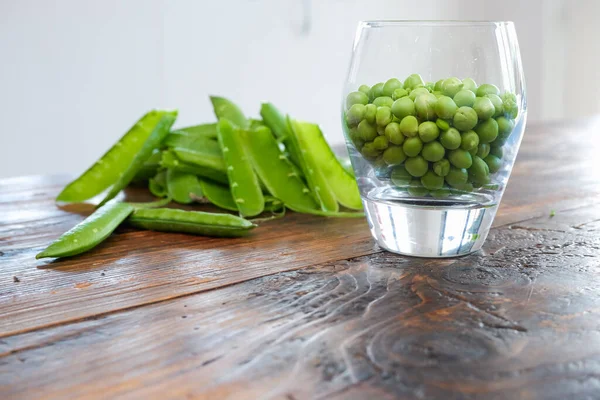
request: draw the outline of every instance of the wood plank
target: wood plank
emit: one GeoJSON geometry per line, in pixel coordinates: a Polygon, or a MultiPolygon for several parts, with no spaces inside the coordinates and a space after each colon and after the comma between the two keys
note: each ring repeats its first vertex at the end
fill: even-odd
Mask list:
{"type": "Polygon", "coordinates": [[[4,338],[0,343],[0,398],[39,398],[250,399],[254,398],[297,399],[433,398],[446,399],[534,399],[596,398],[600,388],[600,208],[586,207],[494,229],[481,253],[454,259],[424,260],[383,253],[265,277],[217,290],[49,329],[4,338]]]}
{"type": "MultiPolygon", "coordinates": [[[[35,260],[34,255],[50,241],[80,221],[92,210],[88,206],[73,206],[63,209],[56,207],[53,200],[66,181],[65,177],[32,177],[0,181],[0,327],[0,337],[160,301],[229,285],[275,273],[380,252],[371,239],[365,222],[361,220],[340,220],[289,214],[285,219],[264,224],[251,237],[243,239],[212,239],[185,235],[134,231],[124,227],[94,251],[72,259],[55,261],[35,260]]],[[[561,211],[590,204],[600,197],[600,180],[594,157],[600,150],[597,142],[580,140],[594,134],[600,127],[600,119],[592,119],[580,124],[533,125],[528,128],[519,157],[495,223],[498,226],[549,213],[550,209],[561,211]]],[[[131,190],[127,193],[135,200],[142,200],[145,191],[131,190]]]]}

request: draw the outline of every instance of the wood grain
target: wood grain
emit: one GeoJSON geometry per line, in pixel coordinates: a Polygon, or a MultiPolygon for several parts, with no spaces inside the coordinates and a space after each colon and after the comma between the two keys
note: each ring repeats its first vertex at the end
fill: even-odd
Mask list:
{"type": "Polygon", "coordinates": [[[31,398],[42,392],[46,398],[245,399],[375,398],[428,399],[545,399],[594,398],[600,391],[600,210],[587,207],[492,230],[482,253],[456,259],[426,261],[384,253],[268,276],[218,290],[53,328],[4,338],[0,346],[0,398],[31,398]]]}

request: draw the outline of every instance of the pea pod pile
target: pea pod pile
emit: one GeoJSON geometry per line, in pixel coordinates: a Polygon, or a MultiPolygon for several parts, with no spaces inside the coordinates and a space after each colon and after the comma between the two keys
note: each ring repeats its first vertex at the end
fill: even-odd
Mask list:
{"type": "Polygon", "coordinates": [[[171,130],[177,116],[177,111],[154,110],[146,114],[105,154],[77,179],[67,185],[57,197],[57,201],[66,203],[83,202],[101,195],[97,211],[67,232],[36,256],[36,258],[73,256],[88,251],[106,239],[122,223],[143,229],[222,237],[236,237],[246,235],[260,222],[284,215],[286,208],[297,212],[329,217],[362,217],[362,205],[357,185],[351,172],[336,157],[316,124],[298,121],[285,116],[270,103],[263,104],[260,110],[261,119],[248,119],[234,103],[222,97],[210,97],[218,122],[171,130]],[[161,200],[149,203],[120,202],[114,197],[131,183],[146,183],[150,192],[161,200]],[[164,207],[172,201],[179,204],[208,203],[239,215],[193,211],[164,207]],[[259,216],[265,212],[273,213],[273,217],[246,219],[259,216]]]}
{"type": "Polygon", "coordinates": [[[395,78],[371,86],[361,85],[358,90],[349,94],[346,99],[344,117],[347,137],[351,140],[356,149],[380,171],[380,176],[387,174],[395,185],[416,196],[446,197],[451,194],[469,192],[490,183],[490,176],[501,169],[504,145],[512,132],[519,112],[516,96],[511,93],[500,94],[499,88],[492,84],[476,85],[475,81],[469,78],[461,80],[454,77],[426,83],[419,74],[412,74],[403,82],[395,78]]]}

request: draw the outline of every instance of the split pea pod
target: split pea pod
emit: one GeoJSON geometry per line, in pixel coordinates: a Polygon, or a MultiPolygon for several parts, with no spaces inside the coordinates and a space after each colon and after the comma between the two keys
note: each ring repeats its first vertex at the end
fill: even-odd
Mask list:
{"type": "MultiPolygon", "coordinates": [[[[306,159],[313,170],[317,170],[326,178],[325,181],[337,202],[348,208],[355,209],[362,209],[362,202],[355,178],[345,170],[338,160],[326,141],[318,125],[305,122],[290,120],[291,126],[300,148],[302,157],[306,159]]],[[[337,209],[324,209],[324,211],[337,211],[337,209]]]]}
{"type": "Polygon", "coordinates": [[[198,179],[197,176],[190,173],[169,169],[166,173],[166,184],[169,197],[176,202],[182,204],[189,204],[194,201],[192,196],[199,197],[203,196],[202,188],[198,179]]]}
{"type": "Polygon", "coordinates": [[[268,190],[273,196],[279,199],[288,207],[293,210],[300,208],[318,210],[319,208],[303,181],[290,161],[280,148],[275,138],[268,127],[264,127],[253,130],[240,130],[243,139],[247,154],[257,174],[268,190]]]}
{"type": "Polygon", "coordinates": [[[257,226],[249,221],[240,217],[228,214],[221,214],[193,211],[187,211],[175,209],[161,208],[155,209],[143,209],[137,210],[128,218],[127,222],[132,225],[140,228],[158,231],[175,232],[180,232],[206,236],[227,237],[237,237],[246,235],[257,226]]]}
{"type": "Polygon", "coordinates": [[[291,161],[300,168],[301,164],[300,156],[301,156],[300,150],[295,142],[291,138],[292,133],[286,118],[272,103],[263,103],[260,110],[260,114],[266,126],[270,128],[279,141],[283,142],[289,154],[291,161]]]}
{"type": "Polygon", "coordinates": [[[228,120],[235,125],[240,128],[246,129],[250,127],[250,122],[245,116],[239,107],[232,102],[227,99],[220,97],[215,96],[211,96],[210,99],[213,106],[214,112],[216,116],[219,120],[223,118],[228,120]]]}
{"type": "Polygon", "coordinates": [[[187,172],[203,178],[207,178],[220,183],[226,184],[229,182],[225,171],[218,170],[210,167],[196,165],[184,162],[180,159],[177,156],[172,150],[166,150],[162,152],[161,165],[163,168],[174,169],[183,172],[187,172]]]}
{"type": "Polygon", "coordinates": [[[232,211],[238,211],[238,207],[234,201],[233,197],[229,188],[209,180],[200,179],[200,185],[205,198],[213,204],[221,208],[232,211]]]}
{"type": "Polygon", "coordinates": [[[56,201],[67,202],[83,202],[101,193],[112,186],[111,194],[119,191],[130,182],[146,160],[150,157],[154,149],[167,134],[177,115],[177,111],[164,111],[154,110],[145,115],[116,143],[93,165],[75,180],[68,184],[57,197],[56,201]]]}
{"type": "Polygon", "coordinates": [[[217,128],[219,144],[223,153],[223,158],[227,168],[227,172],[231,193],[239,211],[242,216],[254,216],[260,214],[264,209],[264,197],[258,179],[250,161],[246,153],[241,131],[234,128],[234,125],[227,119],[221,118],[218,123],[217,128]]]}
{"type": "Polygon", "coordinates": [[[43,251],[36,255],[37,259],[48,257],[65,257],[77,255],[87,251],[93,248],[106,239],[119,225],[123,221],[134,211],[134,206],[127,203],[122,203],[114,200],[105,204],[84,220],[73,228],[61,236],[43,251]]]}

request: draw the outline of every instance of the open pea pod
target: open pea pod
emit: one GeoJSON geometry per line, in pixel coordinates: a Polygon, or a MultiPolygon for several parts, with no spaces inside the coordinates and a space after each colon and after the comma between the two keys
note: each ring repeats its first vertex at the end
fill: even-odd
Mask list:
{"type": "Polygon", "coordinates": [[[216,152],[216,154],[221,154],[216,138],[215,139],[202,136],[197,136],[184,131],[173,131],[168,134],[163,143],[166,147],[178,147],[189,148],[193,150],[200,151],[205,150],[209,152],[216,152]]]}
{"type": "Polygon", "coordinates": [[[189,204],[194,201],[193,197],[203,197],[203,192],[200,183],[196,175],[190,173],[169,169],[166,171],[166,184],[169,197],[176,202],[182,204],[189,204]]]}
{"type": "Polygon", "coordinates": [[[260,114],[263,119],[265,125],[270,128],[277,138],[284,144],[292,162],[300,168],[302,164],[301,159],[301,153],[296,142],[292,139],[292,133],[286,117],[271,103],[263,103],[260,110],[260,114]]]}
{"type": "Polygon", "coordinates": [[[113,197],[130,182],[159,145],[168,133],[177,116],[177,111],[164,111],[154,110],[145,115],[114,145],[92,166],[79,177],[67,185],[57,197],[56,201],[67,202],[82,202],[100,194],[109,188],[111,189],[101,204],[105,203],[113,197]]]}
{"type": "MultiPolygon", "coordinates": [[[[362,203],[358,187],[355,179],[340,163],[326,141],[318,125],[310,123],[296,121],[290,119],[290,124],[299,147],[301,151],[301,155],[306,161],[308,166],[314,170],[320,172],[329,189],[337,201],[344,206],[351,209],[362,209],[362,203]]],[[[324,211],[337,211],[323,208],[324,211]]],[[[320,194],[325,193],[321,189],[320,194]]]]}
{"type": "Polygon", "coordinates": [[[223,184],[228,184],[228,179],[225,171],[220,170],[205,166],[191,164],[183,161],[171,150],[162,151],[161,166],[165,168],[172,169],[183,172],[187,172],[203,178],[207,178],[223,184]]]}
{"type": "Polygon", "coordinates": [[[200,150],[200,151],[189,148],[180,147],[176,147],[171,150],[181,161],[201,167],[205,167],[224,172],[226,171],[226,166],[223,157],[219,154],[206,150],[200,150]]]}
{"type": "Polygon", "coordinates": [[[242,216],[254,216],[260,214],[264,209],[264,197],[257,177],[247,156],[241,131],[235,128],[233,124],[225,118],[221,118],[218,123],[217,127],[218,137],[227,171],[231,193],[239,211],[242,216]]]}
{"type": "Polygon", "coordinates": [[[216,140],[217,135],[216,128],[216,123],[209,123],[207,124],[202,124],[181,128],[180,128],[175,131],[186,133],[196,138],[201,137],[203,138],[216,140]]]}
{"type": "Polygon", "coordinates": [[[298,208],[318,210],[319,207],[311,195],[310,191],[298,174],[292,163],[282,151],[276,139],[268,127],[260,127],[254,130],[240,130],[241,137],[243,138],[246,154],[249,158],[256,173],[272,195],[282,201],[285,205],[293,210],[298,208]]]}
{"type": "Polygon", "coordinates": [[[229,187],[225,186],[209,180],[200,179],[200,184],[205,198],[213,204],[221,208],[232,211],[238,211],[238,207],[234,200],[229,187]]]}
{"type": "Polygon", "coordinates": [[[168,196],[168,192],[166,182],[166,170],[159,170],[155,176],[149,179],[148,186],[149,189],[152,194],[157,197],[164,197],[168,196]]]}

